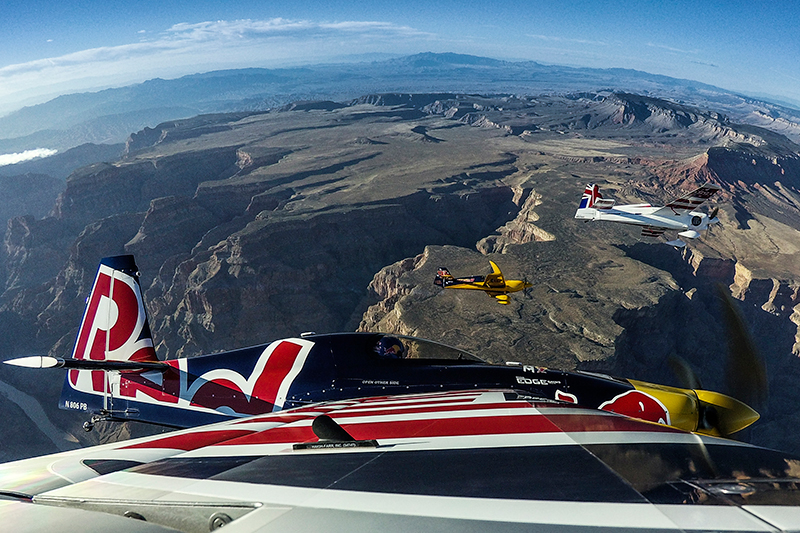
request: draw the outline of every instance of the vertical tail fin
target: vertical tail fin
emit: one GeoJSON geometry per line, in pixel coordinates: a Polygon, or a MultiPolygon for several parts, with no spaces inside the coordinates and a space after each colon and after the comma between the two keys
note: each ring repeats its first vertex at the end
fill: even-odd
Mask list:
{"type": "Polygon", "coordinates": [[[138,270],[132,254],[105,258],[101,260],[92,290],[88,300],[73,354],[75,359],[150,361],[157,361],[138,278],[138,270]]]}
{"type": "MultiPolygon", "coordinates": [[[[73,358],[78,360],[154,362],[158,361],[155,351],[138,279],[138,270],[132,255],[102,258],[86,307],[73,352],[73,358]]],[[[79,391],[91,393],[105,393],[108,389],[105,372],[100,370],[84,371],[70,369],[61,399],[70,387],[79,391]]]]}
{"type": "Polygon", "coordinates": [[[597,200],[603,198],[599,191],[599,186],[596,184],[588,184],[585,189],[579,205],[579,209],[585,208],[589,208],[593,207],[597,200]]]}
{"type": "Polygon", "coordinates": [[[434,280],[434,284],[438,286],[444,287],[448,285],[453,283],[454,279],[447,268],[443,267],[439,267],[436,276],[434,280]]]}

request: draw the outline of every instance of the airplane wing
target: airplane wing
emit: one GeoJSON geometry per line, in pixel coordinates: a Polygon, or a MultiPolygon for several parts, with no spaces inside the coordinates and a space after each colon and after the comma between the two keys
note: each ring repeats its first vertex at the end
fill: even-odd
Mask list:
{"type": "Polygon", "coordinates": [[[500,269],[497,264],[490,260],[490,264],[492,269],[492,272],[486,276],[484,284],[485,283],[486,287],[491,288],[501,288],[505,287],[505,280],[503,275],[500,269]]]}
{"type": "Polygon", "coordinates": [[[697,208],[707,201],[708,199],[721,189],[718,185],[708,183],[677,199],[672,201],[660,209],[651,214],[653,215],[667,215],[684,214],[697,208]]]}
{"type": "Polygon", "coordinates": [[[305,531],[347,532],[358,531],[547,531],[551,532],[650,531],[794,531],[800,520],[800,458],[719,438],[702,436],[600,410],[526,396],[510,390],[471,390],[335,401],[144,438],[0,465],[0,519],[8,531],[59,533],[67,531],[157,531],[206,532],[224,525],[226,533],[305,531]]]}

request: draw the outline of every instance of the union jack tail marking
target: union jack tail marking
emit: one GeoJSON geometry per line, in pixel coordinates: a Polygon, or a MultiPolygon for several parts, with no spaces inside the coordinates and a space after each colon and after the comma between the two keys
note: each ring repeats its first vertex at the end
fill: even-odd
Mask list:
{"type": "Polygon", "coordinates": [[[579,208],[589,208],[593,207],[597,200],[603,198],[599,190],[599,186],[596,184],[590,184],[586,186],[586,187],[580,202],[579,208]]]}

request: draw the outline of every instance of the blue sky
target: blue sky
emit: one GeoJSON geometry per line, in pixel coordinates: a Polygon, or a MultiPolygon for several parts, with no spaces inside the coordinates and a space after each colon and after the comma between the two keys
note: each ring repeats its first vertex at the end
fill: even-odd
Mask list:
{"type": "Polygon", "coordinates": [[[800,102],[800,4],[788,1],[583,1],[428,1],[374,0],[369,3],[249,0],[235,2],[148,0],[119,2],[112,0],[3,0],[0,16],[0,113],[61,94],[129,84],[156,77],[169,78],[223,68],[275,67],[334,60],[339,56],[382,53],[455,52],[505,59],[605,68],[620,67],[697,80],[744,93],[780,97],[800,102]]]}

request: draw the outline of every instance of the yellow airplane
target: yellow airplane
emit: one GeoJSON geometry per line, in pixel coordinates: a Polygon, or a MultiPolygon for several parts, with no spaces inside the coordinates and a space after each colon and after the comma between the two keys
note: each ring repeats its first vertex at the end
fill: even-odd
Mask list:
{"type": "Polygon", "coordinates": [[[482,290],[488,295],[495,298],[501,304],[509,304],[509,298],[508,293],[516,292],[531,287],[531,283],[521,280],[506,280],[498,266],[493,261],[489,261],[492,269],[492,272],[486,276],[473,276],[460,278],[456,278],[451,275],[448,269],[444,267],[440,267],[434,280],[434,284],[445,288],[482,290]]]}

